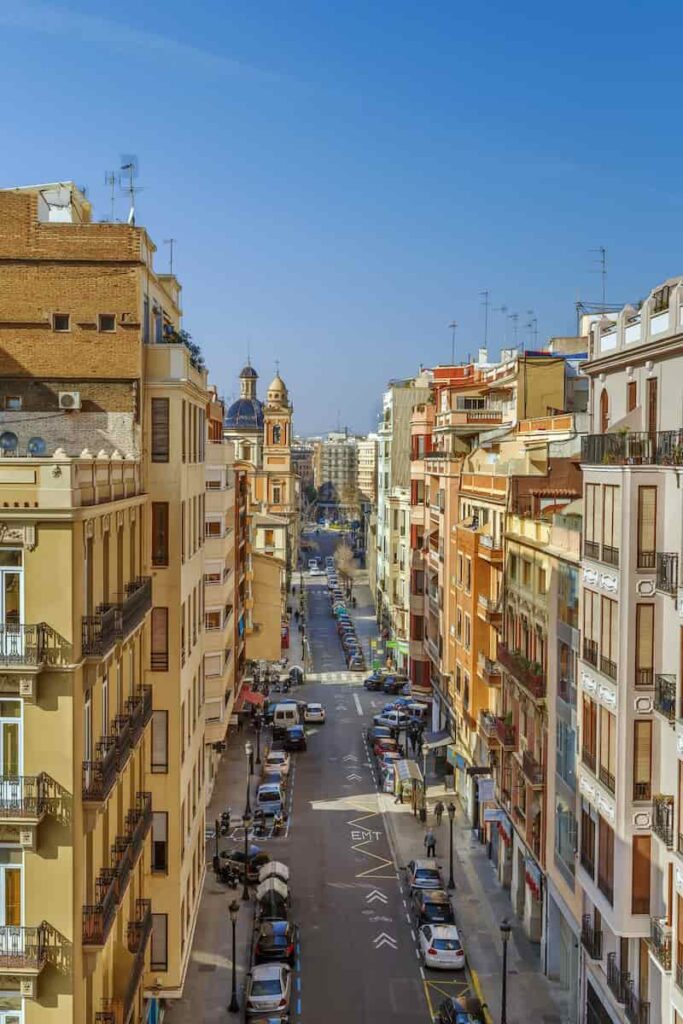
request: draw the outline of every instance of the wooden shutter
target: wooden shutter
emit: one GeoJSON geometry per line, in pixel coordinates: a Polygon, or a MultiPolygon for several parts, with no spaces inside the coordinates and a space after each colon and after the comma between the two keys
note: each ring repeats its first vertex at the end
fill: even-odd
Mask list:
{"type": "Polygon", "coordinates": [[[653,686],[654,631],[654,604],[636,604],[636,686],[653,686]]]}
{"type": "Polygon", "coordinates": [[[638,568],[654,568],[655,564],[656,538],[656,523],[657,489],[651,486],[639,486],[638,491],[638,568]]]}
{"type": "Polygon", "coordinates": [[[627,413],[632,411],[636,408],[637,400],[637,384],[634,380],[627,383],[627,413]]]}
{"type": "Polygon", "coordinates": [[[604,486],[604,519],[603,542],[605,544],[618,549],[619,545],[620,523],[620,489],[618,486],[604,486]]]}
{"type": "Polygon", "coordinates": [[[651,835],[634,835],[632,843],[632,914],[650,914],[650,873],[651,835]]]}
{"type": "Polygon", "coordinates": [[[164,710],[158,710],[153,712],[152,721],[152,738],[151,761],[151,769],[153,773],[166,773],[168,770],[168,712],[164,710]]]}
{"type": "Polygon", "coordinates": [[[155,606],[152,610],[151,627],[151,668],[155,671],[168,671],[168,608],[155,606]]]}
{"type": "Polygon", "coordinates": [[[633,800],[649,800],[651,796],[651,762],[652,740],[652,722],[648,720],[634,720],[634,760],[633,769],[634,787],[633,800]]]}
{"type": "Polygon", "coordinates": [[[152,425],[152,434],[151,457],[153,462],[169,462],[169,398],[152,398],[151,403],[152,425]]]}
{"type": "Polygon", "coordinates": [[[167,566],[169,562],[169,538],[168,534],[169,512],[169,506],[167,502],[152,502],[152,563],[156,566],[167,566]]]}

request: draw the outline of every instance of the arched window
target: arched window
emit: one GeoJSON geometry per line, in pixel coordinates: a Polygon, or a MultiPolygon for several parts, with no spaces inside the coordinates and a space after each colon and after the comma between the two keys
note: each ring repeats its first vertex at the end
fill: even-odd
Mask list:
{"type": "Polygon", "coordinates": [[[603,388],[600,397],[600,432],[603,434],[607,432],[609,421],[609,399],[607,389],[603,388]]]}

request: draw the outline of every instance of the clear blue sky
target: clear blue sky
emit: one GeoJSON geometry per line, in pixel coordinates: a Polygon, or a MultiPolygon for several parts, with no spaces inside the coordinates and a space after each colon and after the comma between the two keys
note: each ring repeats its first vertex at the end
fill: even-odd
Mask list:
{"type": "MultiPolygon", "coordinates": [[[[681,272],[681,47],[683,15],[679,4],[541,3],[384,2],[185,2],[52,3],[6,0],[0,7],[3,111],[1,181],[4,186],[70,178],[87,187],[100,217],[110,210],[103,172],[117,166],[121,153],[137,153],[141,167],[138,217],[159,244],[158,267],[167,267],[163,238],[177,237],[176,268],[184,287],[185,326],[203,347],[214,380],[229,399],[249,345],[264,388],[278,356],[295,404],[295,428],[304,433],[334,428],[338,416],[353,429],[371,429],[385,380],[450,357],[449,320],[458,320],[458,355],[476,350],[483,337],[482,289],[490,288],[493,306],[538,316],[539,338],[574,331],[574,300],[600,297],[592,249],[605,244],[609,255],[608,301],[637,300],[664,278],[681,272]]],[[[494,353],[502,339],[502,314],[493,314],[494,353]]],[[[125,217],[125,199],[118,200],[117,215],[125,217]]]]}

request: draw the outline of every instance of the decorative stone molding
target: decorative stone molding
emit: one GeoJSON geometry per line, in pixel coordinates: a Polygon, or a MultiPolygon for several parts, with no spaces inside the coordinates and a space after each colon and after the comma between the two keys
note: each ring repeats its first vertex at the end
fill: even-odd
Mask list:
{"type": "Polygon", "coordinates": [[[653,699],[651,695],[639,695],[634,698],[634,711],[638,714],[649,714],[653,712],[653,699]]]}
{"type": "Polygon", "coordinates": [[[676,890],[679,895],[683,895],[683,871],[680,866],[676,863],[674,872],[675,882],[675,886],[676,890]]]}
{"type": "Polygon", "coordinates": [[[85,521],[84,528],[84,536],[91,539],[94,538],[94,534],[95,530],[94,525],[94,519],[89,519],[85,521]]]}
{"type": "Polygon", "coordinates": [[[584,691],[589,694],[595,694],[597,690],[597,683],[593,678],[584,672],[581,673],[581,684],[584,691]]]}
{"type": "Polygon", "coordinates": [[[648,830],[651,828],[652,816],[650,810],[640,810],[633,813],[633,826],[637,829],[648,830]]]}
{"type": "Polygon", "coordinates": [[[683,756],[683,733],[678,733],[676,737],[677,754],[683,756]]]}
{"type": "Polygon", "coordinates": [[[579,769],[579,790],[594,807],[597,810],[606,818],[613,822],[615,819],[615,805],[613,800],[607,797],[599,784],[579,769]]]}
{"type": "Polygon", "coordinates": [[[599,811],[606,817],[613,821],[615,820],[615,807],[613,801],[607,799],[602,792],[598,791],[596,804],[599,811]]]}
{"type": "Polygon", "coordinates": [[[654,579],[640,579],[636,585],[636,589],[639,596],[646,597],[654,596],[656,589],[654,579]]]}
{"type": "Polygon", "coordinates": [[[598,692],[598,696],[600,701],[609,708],[616,708],[617,702],[617,694],[604,684],[601,683],[598,692]]]}
{"type": "Polygon", "coordinates": [[[36,543],[36,532],[35,525],[30,524],[22,525],[13,525],[6,523],[0,524],[0,543],[7,544],[18,544],[23,546],[30,551],[34,550],[36,543]]]}
{"type": "Polygon", "coordinates": [[[611,593],[616,593],[618,589],[618,577],[605,573],[600,573],[599,582],[600,588],[611,593]]]}
{"type": "Polygon", "coordinates": [[[598,572],[591,568],[584,566],[583,569],[583,582],[594,586],[598,586],[598,572]]]}

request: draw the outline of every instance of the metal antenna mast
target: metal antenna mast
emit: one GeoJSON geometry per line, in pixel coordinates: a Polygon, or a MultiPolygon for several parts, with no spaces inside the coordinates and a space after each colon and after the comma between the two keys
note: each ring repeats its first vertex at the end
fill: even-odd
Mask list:
{"type": "Polygon", "coordinates": [[[115,205],[117,177],[116,172],[105,172],[105,176],[104,180],[105,186],[109,187],[111,191],[110,200],[111,207],[110,212],[110,221],[114,223],[115,217],[115,205]]]}
{"type": "Polygon", "coordinates": [[[508,315],[508,319],[512,320],[513,326],[513,340],[516,347],[518,340],[518,329],[519,313],[513,313],[508,315]]]}
{"type": "Polygon", "coordinates": [[[487,347],[488,339],[488,316],[490,301],[490,293],[488,288],[480,293],[482,297],[482,304],[484,307],[484,347],[487,347]]]}
{"type": "Polygon", "coordinates": [[[458,325],[456,321],[451,321],[448,326],[451,331],[451,365],[455,366],[455,338],[456,332],[458,325]]]}
{"type": "Polygon", "coordinates": [[[591,250],[591,252],[599,253],[597,262],[599,263],[600,267],[599,272],[601,276],[601,294],[602,312],[606,312],[606,290],[607,268],[607,252],[606,247],[601,246],[591,250]]]}
{"type": "Polygon", "coordinates": [[[121,161],[119,181],[120,186],[124,192],[128,194],[130,203],[129,211],[127,222],[130,225],[135,225],[135,194],[142,189],[133,182],[137,178],[139,171],[139,166],[137,157],[132,154],[128,154],[121,157],[121,161]]]}
{"type": "Polygon", "coordinates": [[[173,272],[174,247],[178,239],[172,238],[162,240],[164,244],[169,246],[169,272],[172,276],[173,272]]]}
{"type": "Polygon", "coordinates": [[[537,318],[533,310],[527,310],[527,315],[530,318],[526,325],[530,333],[530,340],[536,348],[538,335],[538,323],[537,318]]]}

